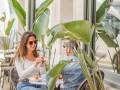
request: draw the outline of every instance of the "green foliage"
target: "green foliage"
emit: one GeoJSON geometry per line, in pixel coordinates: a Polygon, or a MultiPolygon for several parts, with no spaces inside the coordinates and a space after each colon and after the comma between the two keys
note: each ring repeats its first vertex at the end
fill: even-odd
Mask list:
{"type": "Polygon", "coordinates": [[[84,43],[89,44],[91,41],[92,36],[93,32],[93,27],[92,27],[90,22],[84,20],[81,20],[77,21],[73,21],[66,23],[59,24],[55,26],[51,29],[50,28],[50,33],[49,31],[48,36],[49,42],[47,42],[50,47],[52,44],[53,43],[59,38],[68,38],[69,37],[70,38],[79,40],[83,42],[84,43]]]}
{"type": "Polygon", "coordinates": [[[48,74],[50,77],[56,77],[61,73],[61,69],[65,68],[64,67],[67,63],[68,62],[61,60],[63,61],[60,61],[57,65],[52,68],[53,69],[49,71],[48,74]]]}
{"type": "Polygon", "coordinates": [[[36,20],[40,15],[41,17],[41,13],[42,15],[48,7],[53,1],[54,0],[45,0],[36,10],[35,16],[36,20]]]}
{"type": "Polygon", "coordinates": [[[89,44],[91,41],[94,29],[93,28],[90,22],[83,20],[79,20],[81,21],[75,21],[69,22],[64,24],[65,29],[66,29],[73,34],[75,35],[73,36],[77,36],[79,39],[80,40],[84,43],[89,44]]]}
{"type": "Polygon", "coordinates": [[[70,62],[68,61],[69,62],[61,60],[60,62],[51,69],[48,71],[48,76],[49,74],[50,79],[48,83],[48,90],[54,90],[56,84],[56,80],[57,80],[62,71],[65,66],[66,65],[70,62]]]}
{"type": "Polygon", "coordinates": [[[48,90],[54,90],[56,84],[57,78],[58,77],[51,77],[48,84],[48,90]]]}
{"type": "Polygon", "coordinates": [[[84,54],[81,52],[82,53],[77,53],[77,56],[80,60],[80,65],[83,72],[88,82],[90,89],[91,90],[97,90],[95,88],[97,87],[95,86],[90,74],[89,69],[88,70],[87,64],[85,60],[84,54]]]}
{"type": "Polygon", "coordinates": [[[2,36],[4,37],[0,37],[0,44],[3,49],[6,50],[10,48],[10,42],[8,37],[6,37],[2,36]]]}
{"type": "Polygon", "coordinates": [[[0,22],[1,20],[4,24],[4,30],[3,30],[5,34],[6,35],[1,36],[0,39],[0,45],[3,50],[6,50],[10,48],[10,42],[9,38],[10,36],[10,32],[14,23],[14,19],[9,20],[7,26],[5,27],[6,18],[6,14],[7,13],[3,12],[3,16],[0,18],[0,22]]]}
{"type": "Polygon", "coordinates": [[[26,25],[26,15],[25,11],[17,0],[10,0],[14,10],[15,10],[16,14],[17,14],[18,18],[24,28],[26,25]]]}
{"type": "Polygon", "coordinates": [[[106,44],[108,47],[114,47],[114,48],[118,47],[118,43],[117,45],[112,38],[107,34],[105,30],[98,30],[98,33],[99,35],[106,44]]]}
{"type": "Polygon", "coordinates": [[[105,17],[110,6],[109,4],[109,0],[104,0],[100,7],[99,8],[96,13],[96,23],[100,23],[105,17]]]}
{"type": "Polygon", "coordinates": [[[11,19],[8,23],[7,28],[5,30],[5,34],[8,35],[9,35],[11,29],[14,23],[14,19],[11,19]]]}
{"type": "Polygon", "coordinates": [[[40,15],[37,19],[38,20],[35,20],[32,31],[35,33],[39,41],[40,40],[43,38],[44,38],[44,36],[46,32],[48,29],[49,17],[50,13],[49,9],[47,9],[43,12],[44,13],[40,15]]]}
{"type": "MultiPolygon", "coordinates": [[[[35,21],[33,26],[33,30],[31,31],[35,32],[38,38],[43,40],[46,37],[43,37],[47,34],[47,39],[49,39],[47,43],[50,46],[52,46],[55,41],[60,38],[68,38],[80,40],[82,42],[89,45],[91,41],[95,27],[91,25],[91,23],[85,20],[83,20],[73,21],[56,25],[52,28],[50,29],[48,33],[45,32],[48,30],[49,14],[51,13],[49,12],[48,7],[53,1],[54,0],[46,0],[46,1],[42,3],[38,9],[36,10],[35,17],[35,21]]],[[[80,60],[80,64],[83,71],[87,79],[91,90],[95,90],[96,88],[91,78],[90,73],[88,69],[87,64],[88,64],[90,68],[94,69],[95,68],[94,63],[93,61],[92,63],[92,59],[83,52],[79,53],[77,53],[77,55],[80,60]]],[[[61,72],[66,64],[67,64],[67,62],[61,61],[56,66],[49,70],[48,74],[50,77],[50,79],[48,85],[48,90],[54,90],[55,85],[58,77],[61,72]]],[[[23,25],[23,26],[27,25],[25,23],[26,17],[25,19],[26,15],[24,10],[21,6],[17,1],[18,0],[12,0],[13,6],[15,10],[17,15],[18,15],[19,19],[23,25]]],[[[100,23],[103,19],[105,16],[109,6],[107,0],[105,0],[98,10],[97,12],[96,21],[98,23],[100,23]]],[[[105,34],[104,32],[100,31],[99,32],[100,37],[103,32],[104,34],[102,39],[108,39],[109,42],[109,38],[105,38],[105,34]]],[[[112,42],[107,44],[111,44],[111,45],[108,46],[115,46],[115,44],[114,42],[110,41],[110,42],[112,42]],[[114,43],[114,45],[112,44],[111,43],[113,43],[114,43]]],[[[105,40],[106,42],[108,41],[106,40],[105,40]]]]}
{"type": "Polygon", "coordinates": [[[105,30],[105,27],[101,26],[100,25],[101,22],[103,21],[107,14],[108,9],[109,11],[110,5],[110,0],[104,0],[100,7],[99,8],[96,13],[96,23],[98,24],[95,25],[96,27],[95,26],[96,32],[105,43],[108,47],[118,47],[118,44],[112,39],[114,38],[110,38],[112,37],[108,34],[107,30],[105,30]]]}

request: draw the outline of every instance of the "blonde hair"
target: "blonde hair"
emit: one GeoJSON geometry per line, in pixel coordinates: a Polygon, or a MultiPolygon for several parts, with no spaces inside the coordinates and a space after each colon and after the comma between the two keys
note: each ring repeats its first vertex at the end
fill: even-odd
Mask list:
{"type": "Polygon", "coordinates": [[[77,51],[78,47],[78,44],[76,40],[66,39],[64,40],[67,42],[64,42],[63,46],[66,47],[73,49],[76,49],[77,51]]]}

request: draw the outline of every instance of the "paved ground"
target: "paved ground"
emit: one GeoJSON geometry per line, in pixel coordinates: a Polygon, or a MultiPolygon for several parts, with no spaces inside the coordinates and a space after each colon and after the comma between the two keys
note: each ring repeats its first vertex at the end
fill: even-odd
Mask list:
{"type": "MultiPolygon", "coordinates": [[[[8,82],[6,80],[5,83],[4,88],[1,88],[0,86],[0,90],[10,90],[10,87],[8,82]]],[[[118,89],[114,89],[107,85],[105,85],[106,89],[107,90],[116,90],[118,89]]]]}
{"type": "Polygon", "coordinates": [[[2,89],[0,85],[0,90],[10,90],[10,86],[8,82],[9,81],[5,81],[4,86],[2,89]]]}

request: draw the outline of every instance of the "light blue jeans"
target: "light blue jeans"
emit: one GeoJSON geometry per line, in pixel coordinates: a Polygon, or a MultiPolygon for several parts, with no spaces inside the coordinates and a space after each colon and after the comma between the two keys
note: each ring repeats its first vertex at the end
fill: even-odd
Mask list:
{"type": "Polygon", "coordinates": [[[73,63],[70,63],[64,67],[62,74],[63,74],[64,80],[64,90],[76,90],[77,88],[80,84],[85,78],[85,77],[79,64],[75,62],[71,62],[73,63]]]}
{"type": "Polygon", "coordinates": [[[17,90],[47,90],[47,86],[42,85],[38,85],[27,83],[29,82],[22,82],[21,84],[21,82],[17,84],[17,90]]]}

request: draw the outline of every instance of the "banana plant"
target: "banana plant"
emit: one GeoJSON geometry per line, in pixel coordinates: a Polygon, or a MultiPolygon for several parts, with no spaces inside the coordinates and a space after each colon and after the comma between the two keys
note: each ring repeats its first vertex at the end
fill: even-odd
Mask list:
{"type": "Polygon", "coordinates": [[[7,26],[5,28],[6,15],[5,11],[4,13],[3,11],[3,16],[0,17],[0,21],[4,23],[4,33],[2,37],[0,37],[1,47],[5,50],[10,48],[10,44],[9,46],[10,42],[9,44],[9,39],[8,39],[10,35],[10,32],[14,23],[14,18],[10,19],[8,22],[7,26]]]}
{"type": "Polygon", "coordinates": [[[10,32],[12,28],[14,23],[14,19],[10,19],[12,20],[9,20],[7,26],[4,31],[5,35],[6,36],[0,37],[0,39],[1,45],[4,50],[10,49],[10,41],[11,43],[13,42],[9,40],[10,38],[10,32]]]}
{"type": "MultiPolygon", "coordinates": [[[[51,39],[47,41],[49,41],[48,44],[49,46],[53,46],[52,45],[57,39],[64,38],[68,38],[76,40],[79,40],[84,43],[89,45],[91,41],[94,29],[94,25],[93,27],[92,24],[89,22],[84,20],[81,20],[77,21],[72,21],[67,23],[63,23],[55,26],[51,29],[50,28],[50,32],[48,32],[48,36],[49,36],[51,37],[47,37],[51,39]]],[[[58,79],[56,79],[58,76],[56,72],[54,71],[59,70],[60,70],[59,73],[62,72],[63,69],[66,64],[64,66],[60,66],[57,68],[56,68],[61,62],[59,63],[48,72],[50,73],[47,73],[50,75],[51,79],[50,77],[49,84],[47,85],[50,85],[48,89],[49,90],[54,90],[55,84],[51,84],[52,80],[53,81],[55,82],[58,79]],[[55,75],[51,75],[50,72],[54,74],[55,75]]],[[[84,71],[84,74],[86,77],[88,79],[91,90],[95,90],[95,88],[92,80],[90,76],[90,72],[89,74],[87,66],[85,59],[82,57],[83,59],[81,60],[85,61],[80,65],[82,65],[81,67],[83,66],[82,70],[84,71]]],[[[79,58],[81,58],[80,56],[79,58]]]]}
{"type": "Polygon", "coordinates": [[[110,6],[110,0],[104,0],[100,7],[99,8],[96,13],[96,22],[95,26],[96,32],[99,36],[105,43],[108,47],[114,47],[114,48],[118,47],[118,45],[111,37],[108,33],[107,31],[109,30],[105,30],[107,29],[101,25],[101,23],[105,18],[107,15],[107,11],[109,10],[110,6]]]}
{"type": "MultiPolygon", "coordinates": [[[[45,31],[48,30],[49,15],[49,11],[48,7],[52,2],[54,0],[46,0],[34,11],[36,11],[35,14],[35,19],[32,31],[35,32],[35,33],[38,37],[40,40],[42,38],[45,31]]],[[[17,0],[10,0],[10,3],[12,4],[10,4],[13,8],[18,18],[21,23],[21,24],[24,28],[26,25],[26,13],[24,9],[21,5],[17,0]]]]}
{"type": "Polygon", "coordinates": [[[89,38],[88,38],[90,34],[92,37],[93,29],[97,30],[96,31],[96,32],[102,39],[106,44],[109,47],[118,47],[118,44],[110,37],[106,31],[108,30],[104,30],[107,28],[104,28],[101,24],[101,20],[102,22],[105,17],[106,17],[107,11],[108,11],[110,6],[109,4],[109,0],[104,0],[104,1],[99,8],[96,13],[96,22],[98,22],[94,25],[93,26],[92,24],[90,28],[90,24],[88,21],[89,24],[87,24],[87,21],[83,20],[79,21],[75,21],[66,23],[64,23],[54,26],[51,30],[50,28],[50,32],[48,32],[48,38],[47,36],[48,42],[45,42],[49,45],[47,46],[51,46],[54,41],[56,41],[56,39],[65,37],[71,37],[73,38],[74,36],[74,39],[78,39],[84,41],[82,42],[86,44],[91,43],[88,41],[91,41],[91,37],[89,38]],[[83,33],[84,29],[86,31],[88,31],[83,33]],[[80,38],[76,36],[78,36],[79,34],[80,38]],[[76,28],[73,28],[74,27],[76,28]],[[91,28],[92,27],[92,30],[91,28]],[[80,28],[82,29],[79,29],[80,28]],[[74,30],[75,29],[77,30],[74,30]]]}
{"type": "MultiPolygon", "coordinates": [[[[108,10],[110,6],[109,5],[108,0],[105,0],[101,6],[99,8],[96,13],[97,15],[96,21],[97,21],[96,25],[93,25],[89,23],[90,22],[84,20],[78,21],[74,21],[66,23],[64,23],[54,26],[51,30],[50,28],[50,32],[48,32],[48,43],[47,41],[48,46],[50,46],[57,40],[55,39],[70,37],[68,38],[75,39],[82,41],[84,43],[89,45],[89,44],[91,40],[92,34],[93,36],[93,30],[96,29],[96,33],[101,37],[106,44],[107,46],[112,47],[118,47],[118,43],[117,45],[116,42],[115,43],[111,37],[110,39],[110,37],[107,33],[103,28],[105,27],[101,26],[101,28],[99,25],[104,18],[105,18],[107,10],[108,10]]],[[[83,67],[82,70],[84,71],[84,75],[85,75],[88,81],[90,88],[90,90],[95,90],[97,89],[92,81],[89,75],[88,68],[86,67],[88,63],[91,67],[92,65],[91,69],[95,72],[95,63],[91,63],[93,62],[92,59],[88,58],[87,59],[83,57],[86,54],[82,52],[82,55],[78,55],[81,61],[81,57],[83,62],[84,61],[83,63],[82,61],[81,67],[83,67]]],[[[52,79],[55,83],[56,78],[55,76],[54,78],[55,74],[51,79],[52,82],[52,79]]],[[[102,81],[100,81],[102,85],[102,87],[101,85],[102,90],[104,90],[104,86],[102,81]]],[[[56,84],[53,84],[53,86],[51,85],[50,87],[55,87],[54,85],[56,84]]],[[[50,88],[49,90],[54,90],[50,88]]],[[[62,68],[64,67],[60,67],[58,68],[62,68]]],[[[52,73],[52,70],[51,71],[52,73]]]]}
{"type": "Polygon", "coordinates": [[[10,35],[11,37],[10,32],[13,26],[14,22],[14,18],[10,19],[8,22],[7,26],[5,26],[6,16],[5,12],[3,12],[3,15],[0,19],[0,21],[4,23],[4,27],[3,34],[4,32],[3,36],[0,36],[0,45],[1,47],[4,51],[4,55],[5,57],[6,50],[10,49],[11,47],[10,48],[10,43],[14,43],[11,41],[10,40],[10,35]]]}
{"type": "Polygon", "coordinates": [[[67,23],[63,23],[55,26],[51,29],[50,30],[48,33],[48,39],[49,39],[47,43],[48,43],[49,47],[50,46],[54,43],[55,40],[56,42],[56,39],[63,38],[70,38],[80,40],[84,43],[87,44],[89,44],[91,40],[93,32],[93,27],[95,26],[92,26],[90,22],[83,20],[79,20],[77,21],[72,21],[67,23]]]}
{"type": "MultiPolygon", "coordinates": [[[[51,4],[53,0],[45,0],[36,10],[35,17],[36,15],[35,19],[36,18],[33,26],[33,30],[31,31],[35,32],[39,39],[41,39],[43,42],[43,39],[45,35],[47,30],[48,30],[51,32],[55,32],[54,31],[56,32],[57,31],[57,34],[60,33],[62,33],[62,31],[64,35],[64,32],[63,30],[56,31],[54,29],[60,29],[61,27],[65,27],[64,29],[68,28],[69,31],[71,29],[68,27],[72,27],[71,25],[74,25],[79,26],[79,23],[81,22],[78,21],[74,22],[71,24],[71,21],[69,25],[67,24],[69,23],[57,25],[52,28],[52,29],[49,30],[49,28],[48,29],[49,15],[50,14],[48,9],[47,9],[50,4],[51,4]],[[53,31],[52,30],[53,28],[53,31]]],[[[112,40],[104,29],[99,29],[104,27],[101,26],[101,28],[99,25],[102,20],[103,20],[106,15],[106,13],[110,6],[109,4],[109,0],[104,0],[103,4],[101,4],[101,5],[97,11],[96,14],[96,18],[97,24],[95,25],[94,26],[95,29],[99,30],[98,34],[109,47],[117,47],[117,44],[112,40]],[[101,31],[102,30],[104,31],[101,31]],[[109,42],[111,43],[108,43],[109,42]],[[109,45],[110,44],[112,45],[109,45]]],[[[27,19],[25,18],[26,16],[25,11],[17,0],[11,0],[12,6],[13,4],[14,10],[15,10],[17,15],[18,15],[20,21],[21,21],[22,25],[26,26],[25,25],[25,20],[23,23],[23,20],[27,19]],[[20,12],[22,13],[20,15],[19,13],[19,16],[17,12],[21,13],[20,12]],[[23,17],[24,19],[21,18],[23,17]]],[[[53,39],[58,39],[54,37],[56,36],[54,35],[49,34],[47,38],[49,42],[46,42],[50,45],[51,42],[56,41],[53,39]]],[[[81,38],[82,40],[88,36],[83,34],[82,35],[81,31],[76,31],[81,33],[81,38]]],[[[65,35],[67,34],[71,35],[72,30],[68,32],[67,30],[67,33],[65,35]]],[[[76,36],[76,35],[80,33],[77,33],[73,36],[78,39],[76,36]]],[[[82,25],[80,25],[81,26],[83,26],[83,28],[86,26],[82,25]]],[[[87,43],[86,41],[83,42],[87,43]]],[[[62,34],[61,35],[62,37],[62,34]]]]}
{"type": "Polygon", "coordinates": [[[109,11],[110,5],[110,0],[104,0],[102,4],[100,6],[96,12],[96,23],[101,23],[99,22],[103,21],[107,14],[108,9],[109,11]]]}
{"type": "Polygon", "coordinates": [[[14,6],[14,9],[16,13],[21,24],[25,29],[26,23],[26,15],[25,11],[18,1],[16,0],[10,0],[10,4],[13,8],[14,6]]]}
{"type": "MultiPolygon", "coordinates": [[[[34,11],[36,11],[35,14],[35,19],[33,25],[32,30],[36,35],[38,40],[42,42],[43,51],[42,49],[43,52],[43,55],[45,55],[45,47],[44,40],[45,34],[48,29],[49,16],[50,12],[48,8],[48,6],[54,1],[52,0],[46,0],[34,11]]],[[[22,26],[23,26],[24,29],[26,25],[26,24],[25,20],[26,22],[26,13],[24,9],[22,7],[20,3],[16,0],[10,0],[12,6],[15,12],[18,17],[19,21],[20,21],[22,26]]],[[[26,29],[25,31],[27,31],[26,29]]]]}

